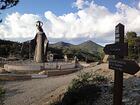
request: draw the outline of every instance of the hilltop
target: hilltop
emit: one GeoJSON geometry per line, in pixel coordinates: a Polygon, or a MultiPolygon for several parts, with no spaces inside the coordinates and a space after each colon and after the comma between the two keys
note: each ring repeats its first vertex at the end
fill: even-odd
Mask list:
{"type": "Polygon", "coordinates": [[[91,61],[96,61],[100,59],[101,59],[101,58],[103,55],[103,47],[101,45],[97,44],[94,42],[90,40],[86,41],[80,44],[76,45],[70,43],[62,42],[56,42],[58,43],[50,44],[49,47],[51,49],[55,49],[56,52],[56,48],[58,50],[59,54],[66,55],[70,58],[74,57],[75,56],[76,56],[81,60],[87,61],[86,60],[90,62],[91,61]]]}
{"type": "Polygon", "coordinates": [[[65,47],[69,47],[74,45],[69,43],[68,43],[61,41],[53,44],[50,44],[51,47],[60,47],[58,48],[65,47]]]}
{"type": "Polygon", "coordinates": [[[58,47],[56,48],[69,47],[74,48],[81,49],[85,50],[91,53],[96,52],[101,52],[103,48],[102,46],[90,40],[86,41],[80,44],[76,45],[69,43],[63,42],[63,41],[52,44],[50,44],[50,47],[58,47]]]}

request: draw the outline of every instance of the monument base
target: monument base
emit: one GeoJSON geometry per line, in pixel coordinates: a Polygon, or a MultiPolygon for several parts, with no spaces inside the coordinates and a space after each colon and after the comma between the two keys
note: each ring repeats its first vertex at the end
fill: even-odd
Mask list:
{"type": "Polygon", "coordinates": [[[34,71],[49,70],[66,70],[75,68],[75,63],[60,62],[49,62],[45,63],[30,63],[26,64],[28,63],[24,64],[20,63],[22,64],[18,63],[20,64],[6,64],[4,65],[4,69],[9,72],[19,71],[20,72],[25,71],[30,72],[28,71],[32,71],[36,72],[34,71]]]}

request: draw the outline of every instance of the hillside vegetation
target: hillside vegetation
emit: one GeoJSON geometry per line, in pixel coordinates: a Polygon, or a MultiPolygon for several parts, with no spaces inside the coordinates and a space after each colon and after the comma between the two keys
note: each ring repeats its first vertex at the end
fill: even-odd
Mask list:
{"type": "Polygon", "coordinates": [[[93,61],[97,61],[101,59],[102,59],[103,55],[103,47],[89,40],[90,41],[87,41],[78,45],[74,45],[69,43],[62,42],[54,43],[56,44],[51,44],[49,48],[51,49],[54,48],[54,49],[61,50],[62,52],[58,54],[66,55],[70,58],[74,58],[72,57],[77,56],[80,60],[89,62],[93,61]]]}
{"type": "Polygon", "coordinates": [[[7,40],[1,40],[0,38],[0,57],[8,57],[10,54],[15,55],[20,53],[21,45],[21,43],[17,42],[15,42],[7,40]]]}
{"type": "MultiPolygon", "coordinates": [[[[79,60],[84,61],[90,62],[95,61],[101,60],[103,56],[103,47],[89,40],[90,41],[87,41],[78,45],[74,45],[69,43],[63,42],[58,42],[54,44],[49,44],[48,53],[48,54],[53,53],[54,55],[54,59],[63,59],[65,54],[66,55],[67,55],[69,59],[73,59],[75,55],[76,56],[77,56],[79,60]]],[[[33,40],[30,41],[31,42],[29,45],[29,41],[23,42],[23,43],[16,42],[4,40],[0,40],[0,57],[6,57],[6,58],[12,55],[13,56],[23,59],[29,59],[29,55],[31,59],[32,57],[33,59],[34,52],[33,54],[34,50],[35,47],[33,43],[33,40]]]]}

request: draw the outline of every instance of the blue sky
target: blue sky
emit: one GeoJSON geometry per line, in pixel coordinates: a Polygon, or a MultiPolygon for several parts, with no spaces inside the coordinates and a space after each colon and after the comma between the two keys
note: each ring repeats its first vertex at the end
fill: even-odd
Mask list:
{"type": "MultiPolygon", "coordinates": [[[[35,14],[44,15],[44,12],[49,11],[47,10],[51,11],[57,15],[57,16],[65,14],[71,12],[76,12],[77,10],[77,8],[75,7],[73,7],[73,3],[77,0],[42,0],[40,3],[40,0],[20,0],[19,4],[17,6],[10,9],[8,9],[1,12],[3,12],[3,16],[6,16],[7,13],[10,14],[14,12],[18,12],[23,14],[26,13],[31,13],[35,14]]],[[[94,0],[95,3],[106,7],[110,10],[108,11],[115,12],[116,10],[115,5],[119,2],[121,1],[122,3],[127,4],[131,6],[135,6],[133,5],[135,4],[137,0],[94,0]]],[[[91,1],[93,0],[89,0],[87,1],[91,1]]]]}
{"type": "Polygon", "coordinates": [[[35,25],[35,21],[39,20],[43,21],[44,25],[43,27],[46,34],[50,42],[64,41],[71,42],[75,44],[77,44],[87,40],[92,40],[102,45],[109,43],[114,41],[114,27],[120,22],[126,25],[126,31],[134,31],[138,33],[139,35],[140,31],[139,27],[140,25],[140,0],[20,0],[19,4],[16,6],[12,8],[2,11],[1,18],[2,16],[3,21],[4,22],[0,24],[0,38],[2,39],[6,39],[18,41],[24,41],[29,39],[34,38],[36,31],[35,25]]]}

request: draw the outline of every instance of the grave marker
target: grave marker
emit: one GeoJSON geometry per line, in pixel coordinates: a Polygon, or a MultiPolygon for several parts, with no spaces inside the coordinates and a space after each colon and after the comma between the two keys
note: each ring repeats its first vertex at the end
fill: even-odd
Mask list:
{"type": "Polygon", "coordinates": [[[115,55],[115,59],[110,59],[109,62],[109,68],[115,70],[114,77],[114,90],[113,105],[122,105],[122,100],[123,84],[123,72],[128,73],[133,75],[134,74],[139,71],[140,67],[139,66],[136,62],[129,60],[124,60],[123,58],[128,55],[128,44],[126,43],[124,43],[124,24],[123,26],[120,22],[115,28],[115,42],[114,44],[110,44],[105,46],[104,51],[105,53],[111,55],[115,55]]]}

